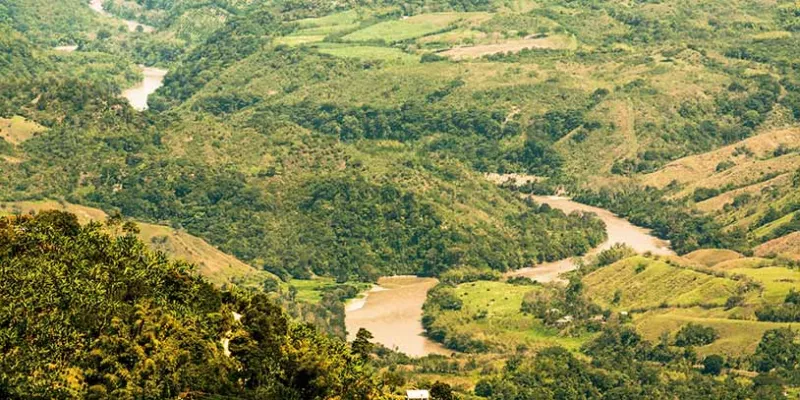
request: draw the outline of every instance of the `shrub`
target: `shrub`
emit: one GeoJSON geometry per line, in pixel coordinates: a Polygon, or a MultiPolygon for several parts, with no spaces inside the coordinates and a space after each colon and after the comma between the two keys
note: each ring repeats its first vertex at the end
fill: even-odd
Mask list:
{"type": "Polygon", "coordinates": [[[715,376],[720,374],[724,365],[724,360],[722,356],[716,355],[708,355],[703,361],[703,373],[710,375],[716,375],[715,376]]]}
{"type": "Polygon", "coordinates": [[[622,259],[632,256],[636,254],[634,250],[630,247],[626,245],[621,243],[617,243],[610,248],[602,251],[598,254],[597,259],[597,266],[606,266],[614,263],[622,259]]]}
{"type": "Polygon", "coordinates": [[[498,281],[502,276],[500,272],[494,270],[471,267],[459,267],[445,272],[440,275],[440,282],[447,284],[454,285],[482,280],[487,281],[498,281]]]}
{"type": "Polygon", "coordinates": [[[712,343],[719,337],[718,334],[714,328],[692,323],[689,323],[679,330],[680,331],[676,334],[675,345],[680,347],[697,346],[704,346],[712,343]]]}

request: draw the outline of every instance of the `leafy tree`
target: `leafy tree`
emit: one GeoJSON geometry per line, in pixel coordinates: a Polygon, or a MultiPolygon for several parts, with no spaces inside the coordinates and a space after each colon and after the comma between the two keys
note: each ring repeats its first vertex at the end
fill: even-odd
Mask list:
{"type": "Polygon", "coordinates": [[[436,381],[431,387],[430,391],[430,395],[432,400],[456,400],[457,398],[453,392],[451,387],[447,384],[439,381],[436,381]]]}
{"type": "Polygon", "coordinates": [[[769,372],[774,369],[786,371],[796,371],[800,366],[800,344],[796,343],[797,333],[789,328],[780,328],[766,331],[763,336],[759,344],[753,357],[756,370],[760,372],[769,372]]]}
{"type": "Polygon", "coordinates": [[[718,355],[708,355],[703,361],[703,373],[711,375],[720,375],[721,372],[724,365],[724,360],[722,356],[718,355]]]}
{"type": "Polygon", "coordinates": [[[351,343],[352,352],[357,356],[361,358],[362,362],[366,362],[369,358],[372,351],[374,345],[370,343],[370,339],[373,339],[373,335],[367,330],[363,328],[360,328],[356,335],[356,339],[351,343]]]}
{"type": "Polygon", "coordinates": [[[713,343],[719,336],[714,328],[692,323],[689,323],[681,328],[676,335],[675,344],[682,347],[693,346],[704,346],[713,343]]]}

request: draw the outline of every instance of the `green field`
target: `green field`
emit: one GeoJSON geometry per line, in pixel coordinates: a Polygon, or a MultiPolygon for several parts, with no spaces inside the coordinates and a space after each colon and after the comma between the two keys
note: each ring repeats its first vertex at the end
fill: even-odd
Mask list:
{"type": "Polygon", "coordinates": [[[592,300],[605,307],[610,307],[616,310],[649,309],[664,306],[714,305],[721,306],[732,295],[736,293],[739,283],[730,279],[718,277],[691,269],[672,266],[663,261],[640,257],[633,257],[618,262],[610,266],[599,269],[584,278],[587,288],[587,294],[592,300]],[[613,305],[613,299],[618,289],[620,293],[620,301],[613,305]]]}
{"type": "Polygon", "coordinates": [[[433,14],[423,14],[391,21],[382,22],[365,28],[344,36],[343,40],[356,42],[361,41],[383,41],[387,43],[391,43],[416,38],[434,33],[440,31],[457,22],[464,21],[473,21],[487,18],[489,14],[483,13],[435,13],[433,14]]]}
{"type": "Polygon", "coordinates": [[[558,330],[546,326],[538,319],[521,312],[522,301],[526,293],[540,289],[535,287],[513,285],[502,282],[479,281],[457,285],[455,289],[456,296],[463,301],[463,307],[457,311],[443,311],[436,319],[436,326],[447,330],[447,337],[466,337],[486,343],[490,352],[499,353],[512,351],[519,346],[534,349],[555,345],[563,346],[569,349],[576,350],[589,337],[567,337],[559,335],[558,330]]]}
{"type": "Polygon", "coordinates": [[[355,10],[350,10],[319,17],[302,19],[294,21],[301,29],[305,29],[321,27],[337,26],[354,24],[360,19],[359,12],[355,10]]]}
{"type": "MultiPolygon", "coordinates": [[[[297,301],[315,304],[321,301],[324,293],[329,290],[335,289],[340,286],[333,278],[319,277],[315,277],[311,279],[291,279],[288,283],[289,287],[294,287],[297,291],[295,297],[297,301]]],[[[367,289],[372,285],[363,283],[352,282],[348,285],[354,285],[360,292],[367,289]]]]}
{"type": "Polygon", "coordinates": [[[722,354],[728,356],[740,356],[750,354],[755,350],[763,334],[767,330],[791,326],[788,324],[719,318],[707,318],[702,316],[705,311],[698,309],[668,309],[650,311],[634,318],[634,323],[646,338],[656,342],[665,331],[673,335],[682,327],[689,323],[693,323],[713,327],[721,337],[709,345],[696,348],[701,355],[714,354],[722,354]]]}
{"type": "Polygon", "coordinates": [[[393,48],[366,46],[320,46],[318,52],[344,58],[352,58],[366,60],[379,60],[394,64],[414,64],[419,62],[420,57],[416,55],[406,53],[399,49],[393,48]]]}

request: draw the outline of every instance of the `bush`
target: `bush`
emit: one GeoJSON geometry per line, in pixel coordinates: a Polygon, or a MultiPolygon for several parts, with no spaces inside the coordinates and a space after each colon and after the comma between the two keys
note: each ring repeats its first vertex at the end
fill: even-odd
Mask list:
{"type": "Polygon", "coordinates": [[[724,360],[722,356],[716,355],[708,355],[703,361],[703,373],[710,375],[716,375],[715,376],[720,374],[724,365],[724,360]]]}
{"type": "Polygon", "coordinates": [[[498,281],[502,276],[500,272],[494,270],[471,267],[459,267],[445,272],[440,275],[440,281],[446,284],[455,285],[463,283],[479,281],[479,280],[490,281],[498,281]]]}
{"type": "Polygon", "coordinates": [[[438,54],[434,53],[427,53],[421,56],[420,62],[423,63],[437,62],[446,60],[447,58],[438,54]]]}
{"type": "Polygon", "coordinates": [[[597,259],[597,266],[606,266],[614,263],[622,259],[635,255],[636,253],[633,249],[625,244],[617,243],[610,248],[602,251],[598,254],[597,259]]]}
{"type": "Polygon", "coordinates": [[[689,323],[679,330],[680,331],[676,334],[675,345],[680,347],[697,346],[704,346],[712,343],[719,337],[718,334],[714,328],[692,323],[689,323]]]}

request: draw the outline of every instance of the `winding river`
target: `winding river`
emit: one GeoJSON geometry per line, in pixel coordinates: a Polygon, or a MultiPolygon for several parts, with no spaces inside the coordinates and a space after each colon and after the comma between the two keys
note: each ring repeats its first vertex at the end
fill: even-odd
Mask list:
{"type": "MultiPolygon", "coordinates": [[[[421,323],[422,309],[428,290],[437,284],[437,279],[408,276],[381,278],[378,285],[358,299],[349,302],[346,308],[346,325],[351,341],[361,326],[373,334],[375,341],[403,352],[410,356],[419,357],[431,354],[452,354],[449,350],[425,337],[421,323]]],[[[586,255],[591,256],[618,243],[624,243],[641,253],[648,252],[661,255],[673,254],[669,247],[669,243],[651,235],[648,230],[636,226],[606,210],[574,202],[567,198],[554,196],[531,196],[536,202],[560,209],[567,213],[575,211],[595,213],[606,225],[608,239],[586,255]]],[[[576,263],[571,258],[520,269],[509,273],[505,276],[523,276],[542,282],[561,281],[560,274],[576,269],[576,263]]]]}
{"type": "MultiPolygon", "coordinates": [[[[659,255],[669,255],[674,254],[669,247],[669,243],[652,235],[649,230],[634,225],[622,218],[618,217],[607,210],[575,202],[567,198],[558,196],[542,196],[530,195],[533,200],[541,204],[547,204],[554,208],[560,209],[566,213],[577,211],[594,213],[606,224],[607,240],[589,252],[585,256],[592,256],[618,243],[623,243],[629,246],[639,253],[649,252],[659,255]]],[[[536,266],[523,268],[509,273],[506,276],[524,276],[542,282],[548,282],[560,280],[559,275],[566,272],[573,270],[577,267],[573,258],[540,264],[536,266]]]]}
{"type": "Polygon", "coordinates": [[[144,79],[138,84],[130,88],[123,91],[122,96],[126,98],[134,109],[141,111],[148,109],[147,101],[149,95],[155,92],[158,88],[162,86],[164,78],[168,71],[168,70],[151,67],[141,66],[143,71],[144,79]]]}
{"type": "MultiPolygon", "coordinates": [[[[135,21],[118,19],[124,23],[130,32],[135,32],[138,26],[142,28],[142,32],[149,33],[155,31],[154,27],[139,23],[135,21]]],[[[95,11],[105,16],[111,17],[117,19],[117,18],[106,11],[103,7],[103,0],[90,0],[90,7],[95,11]]]]}
{"type": "Polygon", "coordinates": [[[453,353],[441,345],[423,336],[423,328],[421,324],[422,308],[428,291],[439,282],[435,279],[412,276],[395,276],[380,278],[377,286],[364,294],[362,298],[353,300],[347,304],[345,321],[350,341],[354,338],[359,328],[365,328],[373,334],[375,341],[387,347],[399,350],[414,358],[432,354],[449,354],[453,353]]]}
{"type": "MultiPolygon", "coordinates": [[[[122,96],[127,99],[133,108],[139,111],[143,111],[148,108],[147,101],[149,95],[155,92],[158,88],[162,86],[164,78],[168,70],[145,66],[141,66],[144,77],[142,81],[136,85],[123,91],[122,96]]],[[[135,32],[137,27],[141,27],[143,32],[154,32],[155,28],[133,21],[120,19],[128,28],[130,32],[135,32]]],[[[90,7],[95,11],[105,16],[118,19],[103,9],[103,0],[91,0],[90,7]]],[[[76,47],[69,49],[65,46],[55,49],[65,51],[74,51],[76,47]]]]}

